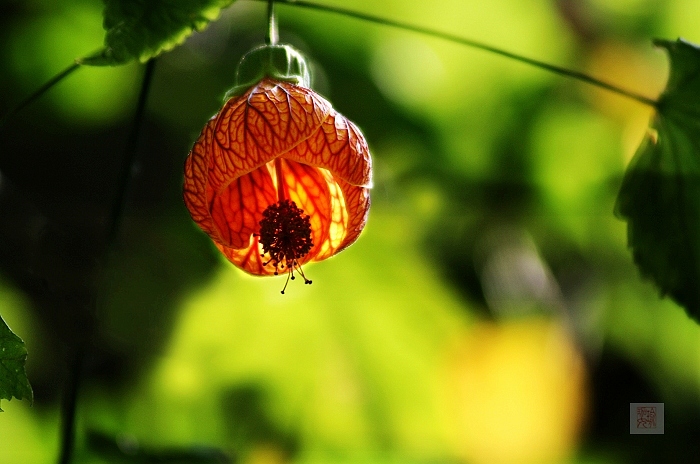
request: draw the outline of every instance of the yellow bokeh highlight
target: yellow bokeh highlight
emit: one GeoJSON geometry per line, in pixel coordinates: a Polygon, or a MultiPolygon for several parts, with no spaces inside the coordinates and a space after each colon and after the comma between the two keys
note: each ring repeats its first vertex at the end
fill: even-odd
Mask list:
{"type": "Polygon", "coordinates": [[[502,323],[481,323],[464,337],[460,345],[456,347],[447,366],[447,404],[452,443],[457,453],[469,462],[477,464],[528,463],[538,464],[567,462],[574,454],[586,407],[584,364],[571,339],[558,322],[541,319],[528,319],[502,323]]]}

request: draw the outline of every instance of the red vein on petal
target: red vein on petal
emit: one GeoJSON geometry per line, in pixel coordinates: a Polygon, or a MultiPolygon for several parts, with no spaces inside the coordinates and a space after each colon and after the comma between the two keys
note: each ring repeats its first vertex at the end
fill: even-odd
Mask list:
{"type": "Polygon", "coordinates": [[[310,216],[313,246],[307,255],[299,260],[300,264],[312,260],[329,238],[330,220],[330,195],[328,186],[322,174],[317,168],[282,158],[281,162],[286,190],[289,199],[295,202],[297,206],[310,216]]]}

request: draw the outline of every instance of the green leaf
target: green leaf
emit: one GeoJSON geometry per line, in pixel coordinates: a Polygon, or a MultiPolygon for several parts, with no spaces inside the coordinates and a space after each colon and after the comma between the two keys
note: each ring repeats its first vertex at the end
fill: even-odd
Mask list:
{"type": "Polygon", "coordinates": [[[28,380],[25,369],[25,364],[27,356],[27,351],[24,343],[21,338],[12,332],[0,315],[0,400],[5,399],[10,400],[14,397],[20,400],[27,398],[33,403],[33,392],[28,380]]]}
{"type": "Polygon", "coordinates": [[[676,41],[656,40],[655,44],[666,49],[669,55],[671,70],[666,89],[658,101],[656,114],[648,134],[627,170],[617,199],[616,214],[628,222],[628,243],[632,250],[634,259],[642,274],[655,282],[663,296],[669,296],[685,308],[691,317],[700,322],[700,47],[680,39],[676,41]]]}
{"type": "Polygon", "coordinates": [[[105,6],[104,13],[105,47],[95,55],[79,60],[82,64],[102,66],[107,65],[121,65],[136,59],[143,62],[161,53],[172,49],[180,44],[195,31],[200,31],[219,16],[221,9],[230,5],[236,0],[104,0],[105,6]]]}

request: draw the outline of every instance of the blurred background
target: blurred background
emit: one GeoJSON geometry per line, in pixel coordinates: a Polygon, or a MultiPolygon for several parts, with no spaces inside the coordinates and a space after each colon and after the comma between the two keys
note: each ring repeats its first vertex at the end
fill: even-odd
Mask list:
{"type": "MultiPolygon", "coordinates": [[[[123,216],[115,244],[108,248],[105,239],[145,66],[80,69],[0,127],[0,314],[29,348],[27,368],[36,401],[3,401],[0,416],[0,463],[55,462],[59,447],[60,403],[77,352],[82,359],[75,462],[211,462],[272,463],[584,463],[696,462],[700,451],[700,326],[639,276],[626,245],[626,225],[612,214],[623,170],[645,133],[651,109],[617,95],[489,54],[414,33],[285,5],[277,6],[281,40],[301,49],[313,63],[314,89],[363,129],[374,157],[374,186],[369,224],[357,243],[333,259],[304,268],[314,285],[293,284],[280,296],[283,279],[249,277],[228,263],[190,219],[181,199],[182,163],[204,124],[221,106],[241,55],[264,40],[266,3],[239,0],[205,30],[157,60],[123,216]],[[629,402],[665,402],[665,435],[629,435],[629,402]]],[[[700,3],[690,0],[416,1],[318,0],[323,3],[444,31],[581,71],[654,98],[665,87],[667,58],[650,44],[654,37],[700,42],[700,3]]],[[[103,44],[102,3],[97,0],[2,0],[0,7],[0,108],[2,115],[54,75],[103,44]]]]}

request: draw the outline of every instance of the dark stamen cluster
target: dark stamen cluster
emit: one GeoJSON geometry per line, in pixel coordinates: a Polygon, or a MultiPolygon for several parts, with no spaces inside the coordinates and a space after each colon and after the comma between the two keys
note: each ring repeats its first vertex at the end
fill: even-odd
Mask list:
{"type": "Polygon", "coordinates": [[[259,223],[260,227],[259,240],[263,247],[263,257],[267,254],[271,258],[262,265],[272,264],[275,268],[274,274],[278,275],[280,269],[287,267],[288,273],[287,284],[290,278],[294,280],[294,272],[296,268],[304,279],[306,284],[312,284],[311,280],[307,280],[297,261],[305,256],[311,249],[313,245],[311,234],[310,218],[298,207],[294,201],[283,200],[267,207],[263,212],[263,218],[259,223]]]}

